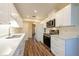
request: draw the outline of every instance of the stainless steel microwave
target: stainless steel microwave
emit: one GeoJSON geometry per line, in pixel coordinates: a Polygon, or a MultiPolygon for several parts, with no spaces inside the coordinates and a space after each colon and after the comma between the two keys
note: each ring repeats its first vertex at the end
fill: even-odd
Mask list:
{"type": "Polygon", "coordinates": [[[56,21],[55,23],[55,19],[51,20],[46,23],[46,25],[48,28],[55,27],[56,21]]]}

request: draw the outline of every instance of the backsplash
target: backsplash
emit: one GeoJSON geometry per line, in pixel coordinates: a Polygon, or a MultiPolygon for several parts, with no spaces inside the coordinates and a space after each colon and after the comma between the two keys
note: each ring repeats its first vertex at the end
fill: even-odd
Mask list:
{"type": "MultiPolygon", "coordinates": [[[[69,37],[72,37],[77,36],[78,38],[79,34],[79,27],[71,26],[65,26],[61,27],[57,27],[55,28],[59,30],[59,36],[63,38],[67,37],[65,38],[69,37]]],[[[54,28],[47,28],[46,31],[48,33],[50,32],[48,31],[54,28]]]]}
{"type": "Polygon", "coordinates": [[[79,27],[76,27],[73,26],[69,27],[60,27],[59,30],[60,31],[59,35],[64,36],[70,36],[79,35],[79,27]]]}
{"type": "Polygon", "coordinates": [[[9,29],[9,25],[0,25],[0,37],[2,37],[6,35],[8,35],[9,29]]]}
{"type": "Polygon", "coordinates": [[[21,28],[16,28],[8,27],[10,26],[6,24],[4,25],[0,25],[0,37],[3,37],[9,35],[9,30],[10,28],[10,32],[11,34],[16,33],[23,33],[23,29],[21,28]]]}
{"type": "Polygon", "coordinates": [[[23,33],[23,28],[11,28],[11,33],[23,33]]]}

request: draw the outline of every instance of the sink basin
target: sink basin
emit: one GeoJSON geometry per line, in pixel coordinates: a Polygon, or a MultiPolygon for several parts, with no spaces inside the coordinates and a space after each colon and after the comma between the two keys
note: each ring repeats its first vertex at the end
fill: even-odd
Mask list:
{"type": "Polygon", "coordinates": [[[0,48],[0,56],[5,56],[10,54],[12,50],[9,46],[3,45],[1,45],[0,48]]]}
{"type": "Polygon", "coordinates": [[[20,36],[22,35],[12,35],[12,36],[5,38],[7,39],[18,38],[22,37],[20,36]]]}

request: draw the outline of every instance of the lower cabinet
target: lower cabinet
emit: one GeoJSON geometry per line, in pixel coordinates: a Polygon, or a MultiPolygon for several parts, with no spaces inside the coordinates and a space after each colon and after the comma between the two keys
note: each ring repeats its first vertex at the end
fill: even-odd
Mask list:
{"type": "Polygon", "coordinates": [[[65,48],[65,55],[68,56],[78,56],[79,54],[77,52],[79,51],[78,48],[78,39],[77,38],[73,38],[75,39],[66,40],[65,45],[66,43],[65,48]]]}
{"type": "Polygon", "coordinates": [[[78,40],[79,42],[78,38],[67,39],[63,39],[56,37],[51,37],[51,49],[53,53],[57,56],[78,56],[79,54],[79,48],[77,47],[79,47],[78,43],[79,45],[78,40]]]}
{"type": "Polygon", "coordinates": [[[24,50],[25,44],[25,40],[22,40],[20,43],[20,44],[17,48],[13,56],[23,56],[24,54],[24,50]]]}
{"type": "Polygon", "coordinates": [[[21,49],[19,47],[14,54],[14,56],[22,56],[21,51],[21,49]]]}

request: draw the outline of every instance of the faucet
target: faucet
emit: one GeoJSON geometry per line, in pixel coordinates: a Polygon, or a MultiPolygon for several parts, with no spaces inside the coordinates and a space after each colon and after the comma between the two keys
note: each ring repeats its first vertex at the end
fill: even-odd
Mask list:
{"type": "Polygon", "coordinates": [[[8,24],[10,25],[9,28],[8,36],[11,36],[11,31],[10,33],[11,27],[10,28],[11,24],[11,23],[8,24]]]}

